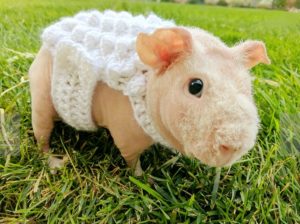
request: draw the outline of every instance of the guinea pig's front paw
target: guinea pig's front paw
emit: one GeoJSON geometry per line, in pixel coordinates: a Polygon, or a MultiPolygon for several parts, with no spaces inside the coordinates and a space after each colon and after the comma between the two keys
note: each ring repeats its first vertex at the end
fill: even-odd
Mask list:
{"type": "Polygon", "coordinates": [[[49,154],[48,163],[50,170],[51,174],[56,174],[59,169],[63,168],[68,161],[68,157],[67,156],[63,156],[63,158],[61,159],[55,156],[51,155],[50,156],[49,154]]]}

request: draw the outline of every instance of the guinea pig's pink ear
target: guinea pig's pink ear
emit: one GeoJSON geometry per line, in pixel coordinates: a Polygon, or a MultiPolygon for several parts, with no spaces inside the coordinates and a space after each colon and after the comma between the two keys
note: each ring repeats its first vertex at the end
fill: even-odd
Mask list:
{"type": "Polygon", "coordinates": [[[165,28],[161,29],[157,29],[153,34],[140,33],[137,38],[136,45],[136,49],[140,59],[144,63],[154,68],[162,69],[166,68],[170,65],[177,59],[182,56],[186,53],[190,51],[191,47],[191,37],[190,33],[186,30],[181,28],[165,28]]]}
{"type": "Polygon", "coordinates": [[[260,63],[268,64],[272,63],[271,62],[267,54],[266,48],[264,43],[260,41],[246,41],[234,47],[238,52],[239,57],[241,57],[245,66],[249,69],[260,63]]]}

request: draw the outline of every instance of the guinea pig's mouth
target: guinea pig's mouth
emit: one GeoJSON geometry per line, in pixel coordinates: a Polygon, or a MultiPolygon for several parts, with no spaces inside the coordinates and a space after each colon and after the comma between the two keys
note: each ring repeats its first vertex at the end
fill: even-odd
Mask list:
{"type": "Polygon", "coordinates": [[[229,146],[230,145],[221,144],[221,145],[216,148],[218,149],[210,148],[208,149],[192,150],[191,153],[192,156],[198,159],[204,164],[213,167],[226,167],[230,166],[244,155],[248,150],[246,150],[229,146]]]}

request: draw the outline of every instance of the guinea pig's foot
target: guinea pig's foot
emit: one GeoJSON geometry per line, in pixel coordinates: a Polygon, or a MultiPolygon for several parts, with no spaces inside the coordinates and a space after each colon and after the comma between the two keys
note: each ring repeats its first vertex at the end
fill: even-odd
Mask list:
{"type": "Polygon", "coordinates": [[[134,170],[134,175],[137,176],[142,176],[143,175],[143,171],[140,164],[140,160],[139,158],[136,164],[136,166],[134,170]]]}
{"type": "Polygon", "coordinates": [[[50,170],[51,174],[56,174],[58,170],[64,167],[68,160],[68,158],[69,157],[65,156],[64,155],[62,159],[55,156],[50,155],[48,159],[48,163],[50,170]]]}

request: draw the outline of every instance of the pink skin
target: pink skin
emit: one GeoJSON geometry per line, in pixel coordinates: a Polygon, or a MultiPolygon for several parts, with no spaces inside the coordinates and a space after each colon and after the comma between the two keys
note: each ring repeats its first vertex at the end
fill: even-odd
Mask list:
{"type": "MultiPolygon", "coordinates": [[[[147,90],[147,108],[156,128],[169,144],[182,153],[186,155],[195,157],[204,163],[211,166],[223,166],[232,164],[254,146],[258,128],[259,120],[252,95],[250,74],[248,70],[259,63],[270,63],[263,43],[258,41],[247,41],[233,47],[228,47],[216,37],[200,29],[183,27],[168,29],[159,29],[150,35],[140,33],[137,38],[136,48],[141,61],[157,70],[157,73],[148,77],[147,90]],[[203,80],[204,86],[201,97],[197,97],[189,93],[188,88],[190,80],[195,78],[203,80]]],[[[129,99],[120,92],[112,89],[103,83],[99,82],[95,90],[92,107],[93,117],[96,124],[108,128],[128,165],[135,170],[136,176],[142,173],[139,160],[140,154],[154,142],[146,135],[142,129],[135,120],[129,99]]],[[[54,125],[54,121],[58,116],[53,105],[50,92],[51,88],[52,58],[50,52],[42,47],[30,69],[30,82],[32,101],[32,122],[35,136],[40,146],[47,153],[49,149],[49,138],[54,125]]],[[[64,164],[50,158],[49,165],[53,168],[59,167],[64,164]]]]}

